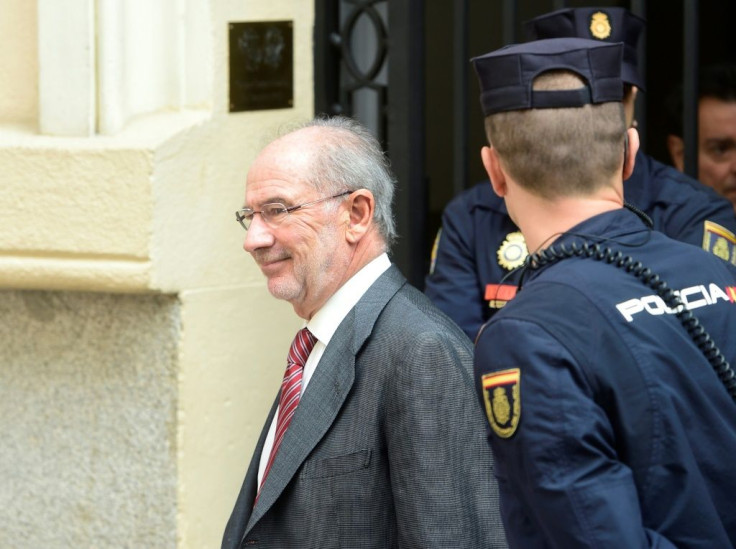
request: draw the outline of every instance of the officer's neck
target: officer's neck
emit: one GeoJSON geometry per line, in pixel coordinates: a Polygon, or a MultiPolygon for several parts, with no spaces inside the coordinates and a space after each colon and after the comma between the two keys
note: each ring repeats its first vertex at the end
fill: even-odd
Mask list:
{"type": "Polygon", "coordinates": [[[519,198],[520,202],[511,208],[516,214],[514,220],[521,230],[525,238],[528,249],[530,253],[549,246],[562,234],[582,222],[596,215],[623,207],[623,193],[622,184],[607,186],[590,195],[558,198],[551,200],[534,195],[522,189],[515,198],[519,198]]]}

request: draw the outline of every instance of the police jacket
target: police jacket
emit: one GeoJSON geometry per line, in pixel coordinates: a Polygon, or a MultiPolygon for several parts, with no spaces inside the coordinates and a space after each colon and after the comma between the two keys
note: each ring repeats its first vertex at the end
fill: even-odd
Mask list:
{"type": "MultiPolygon", "coordinates": [[[[521,233],[509,217],[503,201],[492,190],[489,182],[485,181],[460,194],[447,205],[442,217],[442,225],[436,239],[430,272],[425,281],[425,294],[460,326],[470,338],[474,339],[481,325],[490,318],[495,306],[502,306],[505,302],[504,296],[495,285],[504,284],[507,290],[514,288],[517,280],[515,270],[523,264],[527,251],[521,233]]],[[[675,239],[702,247],[736,264],[736,218],[731,204],[708,187],[670,167],[656,161],[642,153],[638,153],[633,174],[624,184],[625,200],[642,210],[652,219],[655,229],[675,239]]]]}
{"type": "MultiPolygon", "coordinates": [[[[535,548],[554,547],[636,548],[641,547],[723,548],[736,545],[736,404],[675,313],[674,307],[640,279],[611,262],[573,256],[525,272],[522,288],[483,328],[476,342],[475,365],[476,385],[488,422],[501,494],[502,516],[511,547],[535,548]]],[[[635,214],[622,209],[593,217],[574,228],[554,243],[554,247],[574,241],[601,242],[642,263],[680,294],[681,301],[697,317],[731,365],[736,363],[736,268],[709,253],[647,229],[635,214]]]]}

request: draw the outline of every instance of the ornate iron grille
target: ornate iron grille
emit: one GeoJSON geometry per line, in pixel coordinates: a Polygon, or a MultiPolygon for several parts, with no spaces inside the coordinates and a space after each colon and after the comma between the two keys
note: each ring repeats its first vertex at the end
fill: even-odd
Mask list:
{"type": "Polygon", "coordinates": [[[412,283],[421,287],[427,264],[426,249],[426,188],[424,174],[424,0],[316,0],[315,45],[315,112],[352,116],[370,128],[386,150],[399,183],[396,194],[395,209],[399,238],[391,256],[412,283]]]}

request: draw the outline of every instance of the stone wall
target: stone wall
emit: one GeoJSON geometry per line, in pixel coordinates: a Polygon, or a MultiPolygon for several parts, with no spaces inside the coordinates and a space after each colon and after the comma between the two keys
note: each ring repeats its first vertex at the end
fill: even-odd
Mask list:
{"type": "Polygon", "coordinates": [[[177,348],[180,333],[179,304],[176,297],[157,295],[123,295],[34,291],[0,291],[0,411],[2,439],[0,461],[0,547],[14,548],[129,547],[176,547],[176,512],[177,478],[176,466],[177,348]]]}

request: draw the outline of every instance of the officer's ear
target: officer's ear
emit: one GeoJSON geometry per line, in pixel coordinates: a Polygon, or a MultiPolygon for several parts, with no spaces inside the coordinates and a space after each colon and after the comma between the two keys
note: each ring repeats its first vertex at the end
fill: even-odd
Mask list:
{"type": "Polygon", "coordinates": [[[623,180],[628,179],[634,171],[636,155],[640,145],[638,131],[632,127],[627,130],[625,139],[624,156],[623,171],[622,176],[623,180]]]}
{"type": "Polygon", "coordinates": [[[681,172],[684,172],[684,143],[681,137],[670,134],[667,137],[667,147],[674,167],[681,172]]]}
{"type": "Polygon", "coordinates": [[[500,197],[504,197],[506,193],[506,177],[501,166],[501,163],[496,150],[493,148],[485,145],[481,150],[481,156],[483,164],[489,176],[493,190],[500,197]]]}

